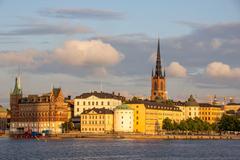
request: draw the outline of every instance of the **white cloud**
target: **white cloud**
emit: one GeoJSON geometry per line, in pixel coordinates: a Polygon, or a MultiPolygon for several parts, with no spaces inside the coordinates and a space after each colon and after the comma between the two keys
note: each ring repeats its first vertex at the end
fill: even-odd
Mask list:
{"type": "Polygon", "coordinates": [[[64,64],[76,66],[83,66],[94,65],[105,66],[117,64],[119,62],[125,57],[109,44],[101,42],[103,41],[98,40],[82,41],[73,40],[71,41],[67,41],[62,48],[58,48],[54,50],[52,57],[52,59],[64,64]]]}
{"type": "Polygon", "coordinates": [[[0,52],[0,66],[5,67],[7,66],[10,67],[18,65],[21,65],[27,67],[35,67],[41,64],[47,63],[48,59],[44,57],[48,57],[48,53],[46,52],[41,52],[31,49],[26,50],[21,52],[0,52]]]}
{"type": "MultiPolygon", "coordinates": [[[[52,51],[48,52],[40,51],[32,49],[27,50],[20,52],[0,52],[0,66],[5,67],[21,65],[25,68],[33,69],[33,68],[42,66],[46,64],[56,65],[56,63],[63,64],[69,66],[84,66],[101,67],[105,67],[110,65],[114,65],[121,61],[125,56],[121,54],[109,44],[103,42],[99,40],[83,41],[72,40],[74,41],[67,41],[62,48],[58,48],[52,51]]],[[[100,70],[105,73],[104,68],[100,70]]]]}
{"type": "Polygon", "coordinates": [[[206,74],[212,77],[219,78],[240,78],[240,68],[232,68],[228,65],[221,62],[213,62],[209,64],[208,65],[206,69],[206,74]]]}
{"type": "Polygon", "coordinates": [[[171,76],[172,77],[185,77],[187,76],[187,72],[186,68],[182,66],[179,62],[171,62],[171,63],[166,69],[167,75],[171,76]]]}

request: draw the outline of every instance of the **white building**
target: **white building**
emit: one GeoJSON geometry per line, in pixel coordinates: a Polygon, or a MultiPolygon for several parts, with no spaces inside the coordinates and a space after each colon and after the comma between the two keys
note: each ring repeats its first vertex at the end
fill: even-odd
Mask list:
{"type": "Polygon", "coordinates": [[[124,104],[119,106],[114,109],[114,131],[117,132],[133,132],[134,118],[134,111],[126,104],[124,104]]]}
{"type": "Polygon", "coordinates": [[[86,93],[81,94],[83,95],[77,96],[74,100],[74,116],[80,116],[81,113],[85,110],[95,108],[103,108],[112,110],[117,106],[121,105],[122,103],[125,99],[124,97],[120,96],[120,94],[116,95],[114,93],[110,94],[111,93],[98,92],[94,91],[96,92],[86,93]]]}

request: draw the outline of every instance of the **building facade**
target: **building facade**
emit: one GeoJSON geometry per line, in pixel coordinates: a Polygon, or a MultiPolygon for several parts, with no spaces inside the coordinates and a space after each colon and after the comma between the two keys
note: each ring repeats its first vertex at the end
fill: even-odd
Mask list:
{"type": "Polygon", "coordinates": [[[199,118],[202,120],[207,122],[211,124],[216,123],[220,120],[224,112],[223,107],[223,106],[218,105],[214,105],[207,103],[199,103],[199,118]]]}
{"type": "Polygon", "coordinates": [[[113,124],[114,126],[113,117],[113,111],[109,109],[101,108],[94,108],[90,109],[84,110],[82,114],[81,115],[81,132],[84,133],[112,133],[113,131],[113,124]]]}
{"type": "Polygon", "coordinates": [[[68,121],[68,105],[64,101],[64,97],[61,88],[53,88],[50,93],[44,94],[40,96],[36,95],[29,95],[26,97],[22,97],[22,91],[20,85],[20,81],[17,77],[15,87],[13,91],[10,96],[11,117],[10,128],[10,132],[14,134],[15,133],[23,133],[27,131],[38,132],[40,133],[44,131],[48,131],[52,133],[62,133],[62,123],[68,121]]]}
{"type": "Polygon", "coordinates": [[[155,72],[154,74],[154,70],[152,70],[151,85],[151,95],[150,99],[153,100],[157,100],[155,99],[159,98],[163,100],[166,100],[167,98],[166,81],[165,69],[163,72],[161,61],[160,50],[160,40],[158,40],[157,56],[155,72]]]}
{"type": "Polygon", "coordinates": [[[133,109],[131,109],[127,104],[123,104],[119,106],[117,106],[114,110],[114,132],[133,132],[134,122],[134,113],[133,109]]]}
{"type": "Polygon", "coordinates": [[[8,119],[10,118],[8,113],[7,109],[6,109],[2,106],[0,104],[0,132],[2,132],[8,129],[8,119]]]}
{"type": "Polygon", "coordinates": [[[189,118],[195,119],[193,118],[198,118],[211,124],[213,123],[217,123],[221,118],[224,112],[223,107],[224,106],[219,105],[215,105],[207,103],[199,103],[195,100],[193,96],[191,95],[186,102],[174,102],[176,106],[178,106],[182,112],[183,119],[186,120],[189,118]]]}
{"type": "Polygon", "coordinates": [[[229,103],[225,105],[224,106],[224,110],[225,112],[230,111],[238,112],[240,109],[240,103],[229,103]]]}
{"type": "Polygon", "coordinates": [[[138,133],[149,134],[158,134],[162,131],[163,121],[166,117],[178,123],[182,120],[182,113],[178,106],[168,105],[150,101],[137,101],[139,102],[134,102],[128,103],[128,106],[134,110],[134,132],[138,133]]]}
{"type": "Polygon", "coordinates": [[[191,94],[187,101],[183,103],[181,102],[175,102],[175,105],[179,107],[182,112],[183,119],[185,120],[189,118],[195,119],[193,118],[198,117],[199,117],[199,105],[192,95],[191,94]]]}
{"type": "Polygon", "coordinates": [[[83,111],[86,110],[94,108],[103,108],[112,110],[117,106],[121,105],[123,103],[121,102],[125,100],[125,97],[122,97],[120,94],[116,95],[114,93],[110,94],[111,93],[98,92],[94,91],[96,92],[86,93],[81,94],[83,95],[77,96],[74,100],[74,115],[75,117],[80,116],[83,111]]]}

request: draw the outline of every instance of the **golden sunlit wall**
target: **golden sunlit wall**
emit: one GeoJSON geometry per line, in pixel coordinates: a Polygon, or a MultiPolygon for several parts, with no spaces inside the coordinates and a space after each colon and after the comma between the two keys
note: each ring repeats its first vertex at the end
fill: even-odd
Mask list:
{"type": "Polygon", "coordinates": [[[213,123],[217,123],[221,118],[224,112],[221,107],[212,107],[208,106],[210,107],[199,107],[199,118],[211,124],[213,123]]]}
{"type": "Polygon", "coordinates": [[[128,104],[133,110],[134,108],[134,132],[148,134],[158,134],[162,129],[162,123],[165,118],[168,118],[179,123],[182,119],[182,113],[181,111],[167,110],[157,109],[153,109],[149,107],[147,107],[143,104],[128,104]]]}
{"type": "Polygon", "coordinates": [[[228,104],[224,106],[224,111],[226,112],[227,111],[234,110],[236,113],[240,108],[240,104],[228,104]]]}
{"type": "Polygon", "coordinates": [[[134,132],[137,133],[145,133],[145,109],[146,111],[145,106],[144,104],[127,104],[130,108],[134,110],[134,132]]]}
{"type": "Polygon", "coordinates": [[[106,133],[113,132],[113,114],[101,114],[93,113],[89,113],[87,114],[81,114],[81,132],[86,133],[106,133]]]}

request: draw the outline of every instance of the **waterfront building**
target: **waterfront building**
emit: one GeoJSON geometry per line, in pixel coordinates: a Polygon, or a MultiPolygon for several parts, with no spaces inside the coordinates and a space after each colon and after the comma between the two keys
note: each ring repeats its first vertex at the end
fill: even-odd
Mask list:
{"type": "Polygon", "coordinates": [[[230,111],[234,111],[235,113],[239,111],[240,109],[240,103],[236,103],[232,102],[233,103],[229,103],[225,105],[224,104],[224,108],[223,106],[225,112],[230,111]]]}
{"type": "Polygon", "coordinates": [[[165,70],[162,69],[161,59],[160,52],[160,40],[158,40],[157,56],[156,63],[155,73],[153,69],[152,71],[151,84],[151,100],[153,101],[160,98],[160,99],[165,100],[167,99],[166,83],[166,79],[165,70]]]}
{"type": "Polygon", "coordinates": [[[93,109],[88,109],[83,111],[81,115],[81,132],[84,133],[112,133],[113,131],[113,124],[114,126],[113,119],[113,111],[109,109],[101,108],[91,108],[93,109]]]}
{"type": "Polygon", "coordinates": [[[199,117],[199,105],[192,95],[190,95],[190,96],[186,102],[175,102],[175,105],[179,107],[182,112],[183,119],[185,120],[189,118],[195,119],[193,118],[198,117],[199,117]]]}
{"type": "Polygon", "coordinates": [[[133,132],[134,118],[134,113],[133,109],[131,109],[127,104],[123,104],[119,106],[117,106],[114,110],[114,132],[133,132]]]}
{"type": "Polygon", "coordinates": [[[121,96],[120,94],[116,95],[115,96],[114,91],[111,95],[110,93],[99,92],[93,91],[95,92],[85,93],[84,93],[74,99],[74,115],[75,117],[80,116],[81,113],[85,110],[91,109],[94,108],[103,108],[112,110],[117,106],[121,105],[123,103],[121,102],[125,100],[125,97],[121,96]]]}
{"type": "Polygon", "coordinates": [[[224,112],[223,107],[224,106],[218,105],[214,105],[207,103],[199,103],[199,118],[211,124],[213,123],[217,123],[221,118],[224,112]]]}
{"type": "Polygon", "coordinates": [[[211,124],[213,123],[217,123],[219,119],[221,119],[222,116],[224,111],[222,110],[223,106],[219,105],[215,105],[207,103],[198,103],[192,95],[191,95],[186,102],[174,102],[174,104],[180,108],[182,112],[183,119],[185,120],[189,118],[195,119],[193,118],[198,118],[211,124]]]}
{"type": "Polygon", "coordinates": [[[2,106],[0,104],[0,132],[4,131],[8,129],[8,123],[9,115],[7,109],[6,109],[2,106]]]}
{"type": "Polygon", "coordinates": [[[163,124],[163,119],[168,118],[178,123],[182,120],[182,114],[181,110],[177,107],[173,105],[168,105],[163,103],[159,103],[151,101],[142,101],[138,101],[130,102],[129,101],[128,106],[134,110],[134,132],[146,134],[158,134],[161,132],[163,124]]]}
{"type": "Polygon", "coordinates": [[[20,78],[16,78],[15,87],[13,91],[10,95],[11,118],[10,127],[10,132],[14,134],[15,133],[23,133],[27,131],[31,131],[38,132],[48,131],[52,133],[62,133],[62,126],[61,126],[64,122],[68,121],[68,105],[64,101],[64,97],[61,88],[54,88],[48,93],[41,95],[42,96],[36,95],[29,95],[26,97],[22,97],[22,90],[20,86],[20,78]]]}

